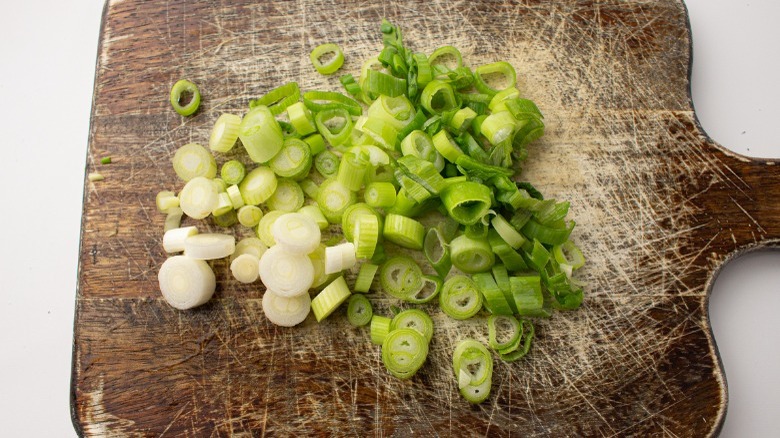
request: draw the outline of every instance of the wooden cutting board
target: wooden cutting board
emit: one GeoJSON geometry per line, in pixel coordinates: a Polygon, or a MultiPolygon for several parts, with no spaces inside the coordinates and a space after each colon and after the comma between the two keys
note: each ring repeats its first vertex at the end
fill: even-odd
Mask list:
{"type": "MultiPolygon", "coordinates": [[[[97,60],[87,171],[105,174],[105,181],[85,184],[74,336],[71,411],[77,431],[84,436],[411,436],[620,436],[637,435],[706,436],[718,433],[726,411],[726,386],[706,312],[710,285],[726,261],[748,250],[777,245],[780,234],[780,175],[776,162],[739,157],[711,141],[698,125],[688,93],[692,40],[682,1],[503,0],[486,2],[414,1],[407,2],[285,1],[169,1],[109,0],[105,8],[97,60]],[[482,320],[456,324],[431,306],[437,328],[427,365],[411,381],[390,378],[364,329],[354,329],[338,314],[320,325],[311,318],[292,330],[271,325],[261,313],[261,285],[244,286],[231,279],[225,260],[212,263],[219,279],[215,298],[204,307],[181,313],[160,300],[156,272],[166,257],[161,245],[164,216],[155,211],[155,193],[182,188],[169,164],[173,151],[187,142],[207,143],[211,126],[222,112],[243,113],[251,99],[284,82],[297,81],[304,90],[341,88],[336,78],[316,75],[307,57],[312,47],[330,40],[341,45],[348,59],[342,71],[357,74],[362,61],[381,50],[379,23],[383,16],[402,26],[407,45],[427,53],[444,44],[459,46],[469,66],[505,59],[517,68],[524,93],[539,104],[546,116],[547,134],[533,145],[523,176],[548,196],[572,201],[570,216],[578,222],[574,235],[589,260],[581,275],[588,283],[583,308],[538,322],[537,337],[530,356],[511,365],[496,360],[493,393],[487,402],[472,407],[459,396],[450,365],[452,347],[461,336],[488,337],[482,320]],[[198,115],[185,119],[173,112],[167,100],[170,85],[182,77],[198,83],[205,96],[198,115]],[[113,157],[111,165],[99,165],[103,156],[113,157]]],[[[380,313],[396,302],[377,294],[373,298],[380,313]]],[[[218,229],[203,222],[202,231],[218,229]]],[[[250,233],[235,229],[238,238],[250,233]]]]}

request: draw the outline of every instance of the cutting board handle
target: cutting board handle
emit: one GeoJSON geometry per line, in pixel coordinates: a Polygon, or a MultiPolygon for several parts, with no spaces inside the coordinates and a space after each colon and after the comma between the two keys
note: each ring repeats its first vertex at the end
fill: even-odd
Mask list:
{"type": "Polygon", "coordinates": [[[725,239],[729,244],[723,246],[739,252],[766,247],[780,247],[780,160],[745,157],[730,151],[704,134],[706,148],[714,154],[718,165],[716,171],[716,182],[704,192],[701,201],[704,215],[708,216],[718,239],[725,239]]]}

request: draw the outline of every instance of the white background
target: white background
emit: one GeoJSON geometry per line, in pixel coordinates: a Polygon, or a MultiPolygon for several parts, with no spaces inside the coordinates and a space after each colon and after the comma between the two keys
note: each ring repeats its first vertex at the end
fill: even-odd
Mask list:
{"type": "MultiPolygon", "coordinates": [[[[73,318],[83,180],[96,53],[103,0],[5,2],[0,17],[0,108],[2,159],[0,228],[7,233],[0,240],[0,414],[4,436],[63,437],[75,435],[70,419],[69,400],[73,318]]],[[[694,42],[693,96],[698,116],[709,135],[728,148],[747,155],[780,158],[780,88],[779,83],[780,3],[775,0],[689,0],[694,42]]],[[[727,373],[730,405],[722,437],[776,436],[780,426],[780,315],[780,252],[766,252],[746,256],[729,264],[716,281],[711,300],[711,319],[727,373]]]]}

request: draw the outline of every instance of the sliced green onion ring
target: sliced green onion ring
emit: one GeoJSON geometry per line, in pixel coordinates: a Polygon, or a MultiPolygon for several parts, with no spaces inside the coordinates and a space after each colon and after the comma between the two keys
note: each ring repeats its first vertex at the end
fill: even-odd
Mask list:
{"type": "Polygon", "coordinates": [[[335,178],[327,178],[320,186],[316,201],[328,221],[335,224],[341,222],[344,213],[348,207],[357,201],[357,197],[356,192],[351,191],[335,178]]]}
{"type": "Polygon", "coordinates": [[[413,219],[403,216],[391,213],[385,217],[383,233],[384,238],[402,247],[417,250],[422,250],[425,233],[425,228],[421,223],[413,219]]]}
{"type": "Polygon", "coordinates": [[[426,233],[423,245],[423,249],[425,257],[440,277],[445,278],[451,269],[452,265],[449,246],[440,230],[436,228],[430,228],[426,233]]]}
{"type": "Polygon", "coordinates": [[[430,342],[433,336],[434,328],[433,321],[429,315],[420,309],[407,309],[396,314],[393,318],[391,324],[391,331],[403,328],[409,328],[417,331],[422,335],[423,335],[427,342],[430,342]]]}
{"type": "Polygon", "coordinates": [[[419,266],[411,257],[404,255],[399,255],[387,259],[382,265],[379,272],[380,278],[380,282],[382,289],[393,297],[404,300],[416,293],[423,287],[423,275],[419,266]]]}
{"type": "Polygon", "coordinates": [[[292,297],[287,297],[279,295],[271,290],[266,290],[263,296],[262,305],[263,311],[267,319],[274,324],[285,327],[292,327],[304,321],[310,312],[311,308],[311,297],[307,294],[303,294],[292,297]]]}
{"type": "Polygon", "coordinates": [[[482,93],[494,96],[500,91],[515,87],[517,82],[515,69],[508,62],[502,61],[480,66],[474,70],[474,85],[477,90],[482,93]],[[488,84],[487,77],[494,75],[500,75],[503,79],[505,83],[504,87],[499,89],[495,88],[488,84]]]}
{"type": "Polygon", "coordinates": [[[495,255],[487,240],[481,239],[473,239],[464,234],[453,239],[450,243],[450,249],[451,259],[453,266],[466,273],[473,274],[488,271],[495,263],[495,255]]]}
{"type": "Polygon", "coordinates": [[[450,216],[459,223],[465,225],[472,225],[479,221],[487,213],[491,206],[491,190],[486,185],[471,181],[467,181],[449,185],[442,191],[440,196],[443,204],[450,216]]]}
{"type": "Polygon", "coordinates": [[[522,327],[519,321],[513,315],[492,315],[488,317],[489,342],[489,346],[495,350],[505,349],[514,344],[521,335],[522,327]]]}
{"type": "Polygon", "coordinates": [[[344,302],[350,297],[351,293],[343,276],[339,276],[326,287],[312,300],[311,307],[317,321],[320,322],[331,314],[344,302]]]}
{"type": "Polygon", "coordinates": [[[458,343],[453,353],[453,370],[459,383],[459,390],[462,396],[468,401],[472,403],[481,403],[489,397],[492,384],[493,363],[491,354],[486,347],[477,341],[470,339],[466,339],[458,343]]]}
{"type": "Polygon", "coordinates": [[[209,148],[213,151],[224,153],[229,152],[235,144],[238,138],[241,121],[241,117],[237,115],[226,113],[219,116],[214,125],[211,132],[209,142],[209,148]]]}
{"type": "Polygon", "coordinates": [[[378,315],[373,315],[371,319],[370,326],[370,332],[371,342],[376,345],[382,345],[384,340],[387,336],[389,334],[392,321],[392,319],[390,318],[378,315]]]}
{"type": "Polygon", "coordinates": [[[344,64],[344,55],[340,47],[334,43],[328,43],[317,46],[310,52],[310,59],[314,67],[320,74],[327,75],[335,73],[344,64]],[[332,57],[327,61],[323,63],[323,59],[327,54],[332,54],[332,57]]]}
{"type": "Polygon", "coordinates": [[[347,318],[350,324],[357,327],[365,326],[371,322],[373,315],[373,310],[370,302],[366,296],[362,294],[354,294],[349,298],[347,312],[347,318]]]}
{"type": "Polygon", "coordinates": [[[353,289],[356,292],[366,293],[369,292],[374,279],[376,274],[379,269],[379,265],[367,262],[362,264],[358,273],[356,277],[353,289]]]}
{"type": "Polygon", "coordinates": [[[295,138],[289,138],[285,140],[281,149],[274,158],[270,160],[268,164],[275,174],[283,178],[289,178],[298,182],[308,176],[313,161],[310,147],[305,141],[295,138]]]}
{"type": "Polygon", "coordinates": [[[283,146],[284,138],[281,127],[268,107],[261,105],[253,108],[243,117],[239,129],[239,137],[251,160],[257,163],[266,163],[276,155],[283,146]]]}
{"type": "Polygon", "coordinates": [[[266,204],[271,210],[278,210],[286,212],[295,212],[303,206],[305,199],[304,194],[298,183],[291,179],[284,178],[278,180],[276,189],[272,195],[267,199],[266,204]]]}
{"type": "Polygon", "coordinates": [[[172,160],[174,170],[178,177],[186,182],[196,177],[215,178],[217,171],[216,161],[212,154],[204,147],[196,143],[190,143],[178,148],[172,160]]]}
{"type": "Polygon", "coordinates": [[[411,328],[400,328],[395,330],[391,330],[388,335],[384,338],[382,345],[382,359],[385,366],[392,375],[400,379],[407,379],[412,377],[422,366],[427,358],[428,350],[428,343],[423,335],[411,328]]]}
{"type": "Polygon", "coordinates": [[[300,90],[297,82],[290,82],[273,89],[260,98],[250,101],[249,105],[250,109],[260,106],[265,106],[274,116],[282,113],[291,105],[297,102],[300,98],[300,90]]]}
{"type": "Polygon", "coordinates": [[[440,307],[444,313],[456,320],[464,320],[472,317],[478,313],[481,309],[483,304],[483,300],[482,296],[473,280],[467,276],[463,275],[456,275],[449,278],[444,284],[442,290],[439,295],[439,301],[440,307]]]}
{"type": "Polygon", "coordinates": [[[201,95],[199,89],[193,82],[183,79],[176,82],[172,87],[170,93],[170,102],[176,112],[182,116],[189,116],[195,113],[199,107],[201,100],[201,95]]]}

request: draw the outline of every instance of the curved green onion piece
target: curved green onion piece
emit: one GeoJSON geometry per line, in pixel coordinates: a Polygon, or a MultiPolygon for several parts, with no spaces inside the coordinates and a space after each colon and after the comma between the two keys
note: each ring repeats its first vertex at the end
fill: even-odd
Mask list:
{"type": "Polygon", "coordinates": [[[491,221],[492,226],[505,242],[514,249],[519,249],[527,241],[502,215],[496,215],[491,221]]]}
{"type": "Polygon", "coordinates": [[[464,107],[455,112],[449,122],[449,125],[453,130],[456,134],[461,134],[471,127],[472,122],[476,118],[477,114],[474,110],[468,107],[464,107]]]}
{"type": "Polygon", "coordinates": [[[443,285],[442,281],[439,277],[426,275],[423,275],[422,280],[422,284],[419,290],[408,296],[404,300],[404,301],[415,304],[423,304],[431,301],[438,296],[443,285]]]}
{"type": "Polygon", "coordinates": [[[452,184],[442,191],[440,196],[443,204],[450,216],[459,223],[465,225],[472,225],[478,222],[487,213],[491,206],[491,190],[485,185],[470,181],[463,182],[452,184]]]}
{"type": "Polygon", "coordinates": [[[496,283],[493,277],[490,273],[479,273],[472,276],[473,280],[482,294],[483,295],[485,307],[494,315],[509,315],[513,314],[512,309],[507,300],[506,297],[496,283]]]}
{"type": "Polygon", "coordinates": [[[520,335],[513,344],[504,349],[498,349],[499,357],[506,362],[513,362],[525,356],[530,350],[535,333],[535,328],[531,321],[524,320],[520,320],[520,335]]]}
{"type": "Polygon", "coordinates": [[[228,185],[236,185],[240,183],[243,179],[245,177],[246,171],[245,167],[243,163],[237,160],[229,160],[223,164],[221,170],[220,175],[223,181],[228,185]]]}
{"type": "Polygon", "coordinates": [[[489,108],[492,113],[508,110],[507,105],[508,102],[513,101],[520,98],[520,91],[515,87],[509,87],[496,93],[491,99],[489,103],[489,108]]]}
{"type": "Polygon", "coordinates": [[[389,208],[388,213],[390,213],[408,217],[416,217],[429,210],[434,204],[432,203],[433,198],[421,203],[417,202],[408,195],[405,189],[401,188],[396,195],[396,200],[392,207],[389,208]]]}
{"type": "Polygon", "coordinates": [[[261,97],[250,101],[249,105],[250,109],[260,106],[267,106],[272,115],[277,115],[282,113],[291,105],[299,101],[300,97],[300,90],[297,82],[289,82],[270,91],[261,97]]]}
{"type": "Polygon", "coordinates": [[[384,340],[390,332],[391,322],[392,324],[392,319],[390,318],[378,315],[374,315],[371,319],[370,326],[370,332],[371,342],[376,345],[382,345],[384,340]]]}
{"type": "Polygon", "coordinates": [[[434,330],[434,326],[433,321],[429,315],[420,309],[407,309],[396,314],[393,318],[391,324],[391,331],[403,328],[413,329],[423,335],[427,342],[430,342],[432,338],[434,330]]]}
{"type": "Polygon", "coordinates": [[[556,227],[547,225],[543,225],[532,218],[523,226],[521,231],[529,239],[535,239],[544,244],[553,245],[560,245],[565,243],[568,239],[575,225],[575,221],[569,221],[562,224],[562,226],[556,227]]]}
{"type": "Polygon", "coordinates": [[[386,216],[384,225],[383,234],[384,238],[405,248],[417,250],[421,250],[423,246],[425,231],[424,226],[419,222],[413,219],[403,216],[391,213],[386,216]]]}
{"type": "Polygon", "coordinates": [[[406,177],[410,178],[419,184],[423,186],[426,191],[433,195],[438,195],[440,191],[444,188],[444,179],[436,168],[432,162],[426,160],[413,155],[405,155],[397,159],[398,168],[402,170],[406,177]]]}
{"type": "Polygon", "coordinates": [[[419,291],[423,285],[423,275],[421,269],[411,257],[403,255],[399,255],[387,259],[382,265],[379,272],[380,278],[380,284],[384,291],[396,298],[403,300],[419,291]]]}
{"type": "Polygon", "coordinates": [[[170,93],[170,102],[175,111],[182,116],[189,116],[195,113],[199,107],[201,100],[201,95],[197,86],[193,83],[183,79],[176,82],[172,87],[170,93]]]}
{"type": "Polygon", "coordinates": [[[578,269],[584,265],[585,259],[581,251],[571,240],[567,240],[565,243],[553,246],[553,255],[557,262],[562,265],[569,265],[574,270],[578,269]]]}
{"type": "Polygon", "coordinates": [[[407,90],[407,81],[403,78],[399,78],[377,70],[370,69],[366,71],[365,77],[361,77],[362,87],[362,91],[369,95],[385,95],[391,97],[395,97],[403,95],[407,90]]]}
{"type": "Polygon", "coordinates": [[[373,310],[370,302],[365,295],[359,294],[352,294],[349,300],[347,311],[347,318],[350,324],[357,327],[365,326],[371,322],[373,315],[373,310]]]}
{"type": "Polygon", "coordinates": [[[373,256],[379,237],[379,221],[376,215],[365,214],[358,217],[354,231],[354,236],[356,252],[356,257],[361,258],[369,259],[373,256]]]}
{"type": "Polygon", "coordinates": [[[327,150],[317,155],[314,160],[314,165],[316,169],[323,177],[327,178],[336,177],[340,163],[340,159],[337,155],[330,151],[327,150]]]}
{"type": "Polygon", "coordinates": [[[269,167],[280,177],[287,178],[297,181],[301,180],[308,175],[312,165],[312,156],[311,151],[307,143],[302,140],[295,138],[289,138],[285,140],[281,149],[268,163],[269,167]]]}
{"type": "Polygon", "coordinates": [[[371,263],[363,263],[361,266],[355,281],[353,289],[356,292],[360,292],[364,293],[369,292],[371,286],[373,282],[374,278],[376,274],[379,269],[379,265],[371,263]]]}
{"type": "Polygon", "coordinates": [[[341,107],[337,108],[330,108],[319,111],[315,116],[315,122],[319,133],[333,146],[338,146],[343,144],[349,139],[353,129],[353,124],[351,116],[346,108],[341,107]]]}
{"type": "Polygon", "coordinates": [[[480,133],[479,128],[481,121],[487,116],[489,103],[491,99],[490,95],[479,93],[460,93],[459,96],[465,106],[473,110],[478,115],[474,119],[470,128],[476,136],[480,133]]]}
{"type": "Polygon", "coordinates": [[[335,73],[344,64],[344,54],[338,45],[334,43],[327,43],[315,47],[310,54],[310,59],[314,67],[320,74],[327,75],[335,73]],[[322,58],[326,55],[332,53],[332,58],[326,62],[323,63],[322,58]]]}
{"type": "Polygon", "coordinates": [[[469,238],[466,234],[457,237],[450,242],[450,249],[452,264],[461,271],[472,274],[488,271],[495,263],[495,257],[489,243],[483,239],[478,240],[469,238]]]}
{"type": "Polygon", "coordinates": [[[213,155],[204,147],[197,143],[189,143],[178,148],[172,160],[174,170],[178,177],[184,181],[187,182],[196,177],[215,178],[217,170],[216,160],[213,155]]]}
{"type": "Polygon", "coordinates": [[[521,323],[512,315],[492,315],[488,317],[489,346],[495,350],[502,350],[510,347],[520,338],[522,329],[521,323]]]}
{"type": "Polygon", "coordinates": [[[503,264],[498,264],[493,266],[492,271],[493,277],[497,285],[504,295],[508,303],[512,309],[513,313],[517,313],[517,308],[511,289],[511,284],[509,274],[506,268],[503,264]]]}
{"type": "Polygon", "coordinates": [[[488,231],[488,241],[492,250],[501,260],[508,271],[513,272],[523,270],[528,268],[523,256],[509,246],[500,236],[494,228],[488,231]]]}
{"type": "Polygon", "coordinates": [[[239,223],[244,226],[249,228],[253,228],[257,226],[262,218],[263,214],[262,210],[256,206],[253,205],[249,206],[244,206],[239,209],[237,213],[237,218],[239,223]]]}
{"type": "Polygon", "coordinates": [[[356,192],[351,191],[335,178],[327,178],[320,186],[317,198],[317,202],[323,213],[330,223],[336,224],[341,222],[344,213],[348,207],[357,201],[357,197],[356,192]]]}
{"type": "Polygon", "coordinates": [[[393,124],[383,119],[377,118],[367,118],[360,129],[367,135],[378,145],[387,150],[395,150],[398,139],[398,130],[393,125],[393,124]]]}
{"type": "Polygon", "coordinates": [[[451,269],[452,265],[449,247],[443,235],[439,229],[435,228],[430,228],[425,235],[423,246],[424,255],[434,269],[441,278],[445,278],[451,269]]]}
{"type": "Polygon", "coordinates": [[[448,45],[435,49],[433,53],[428,58],[428,62],[431,68],[435,72],[437,77],[445,75],[447,71],[454,70],[463,66],[462,56],[459,50],[453,46],[448,45]],[[452,63],[454,60],[454,65],[447,65],[447,63],[452,63]]]}
{"type": "Polygon", "coordinates": [[[225,192],[229,197],[232,204],[233,208],[237,210],[245,206],[242,195],[241,194],[240,189],[238,185],[232,185],[227,187],[225,192]]]}
{"type": "Polygon", "coordinates": [[[283,146],[284,138],[281,127],[270,110],[266,106],[260,105],[250,110],[243,118],[239,128],[239,137],[250,157],[255,163],[264,163],[268,161],[276,155],[283,146]]]}
{"type": "Polygon", "coordinates": [[[259,166],[248,173],[240,183],[239,188],[245,205],[257,205],[266,201],[276,190],[278,182],[275,174],[269,167],[259,166]]]}
{"type": "Polygon", "coordinates": [[[473,280],[467,276],[463,275],[455,275],[447,280],[444,284],[442,290],[439,295],[439,301],[440,307],[445,314],[457,320],[464,320],[470,318],[478,313],[482,307],[483,303],[482,296],[473,280]]]}
{"type": "Polygon", "coordinates": [[[481,134],[493,145],[497,145],[502,142],[511,138],[518,126],[518,122],[509,111],[499,111],[488,115],[482,122],[480,129],[481,134]]]}
{"type": "Polygon", "coordinates": [[[482,93],[494,96],[499,92],[506,89],[515,87],[517,82],[516,73],[512,65],[504,61],[497,62],[477,67],[474,72],[474,85],[477,90],[482,93]],[[487,77],[493,75],[500,75],[506,84],[501,88],[493,88],[488,84],[487,77]]]}
{"type": "Polygon", "coordinates": [[[357,191],[361,189],[370,165],[367,153],[363,151],[358,151],[354,152],[350,151],[343,154],[337,173],[337,180],[350,190],[357,191]]]}
{"type": "Polygon", "coordinates": [[[489,397],[492,384],[493,363],[491,354],[486,347],[477,341],[471,339],[467,339],[460,342],[456,347],[453,353],[453,371],[459,383],[459,391],[464,398],[471,403],[481,403],[489,397]]]}
{"type": "Polygon", "coordinates": [[[364,194],[364,199],[367,204],[372,207],[385,208],[393,206],[396,201],[396,190],[394,185],[389,182],[372,182],[365,187],[364,194]]]}
{"type": "Polygon", "coordinates": [[[296,181],[289,179],[278,179],[277,187],[272,196],[267,199],[266,203],[269,209],[274,210],[278,210],[286,212],[292,212],[296,211],[302,207],[305,199],[303,191],[296,181]]]}
{"type": "Polygon", "coordinates": [[[392,331],[384,338],[382,345],[382,359],[385,366],[392,375],[400,379],[407,379],[412,377],[422,366],[427,358],[428,350],[428,343],[423,335],[411,328],[400,328],[392,331]]]}
{"type": "Polygon", "coordinates": [[[523,316],[538,317],[549,317],[549,310],[544,308],[544,299],[542,289],[540,275],[524,275],[520,276],[510,277],[510,281],[511,293],[519,315],[523,316]]]}
{"type": "Polygon", "coordinates": [[[343,276],[340,276],[323,289],[311,302],[312,310],[318,322],[320,322],[334,311],[345,301],[350,297],[351,293],[343,276]]]}
{"type": "Polygon", "coordinates": [[[421,94],[420,99],[420,105],[430,114],[437,114],[441,115],[444,112],[459,108],[459,103],[453,87],[449,83],[439,80],[433,80],[426,85],[421,94]]]}
{"type": "Polygon", "coordinates": [[[230,151],[233,147],[238,139],[239,129],[241,122],[241,116],[225,113],[218,118],[213,127],[210,135],[209,146],[212,151],[225,153],[230,151]]]}
{"type": "Polygon", "coordinates": [[[303,94],[303,101],[306,107],[315,113],[329,109],[344,108],[350,115],[359,116],[362,114],[362,108],[358,102],[338,92],[322,91],[308,91],[303,94]]]}

